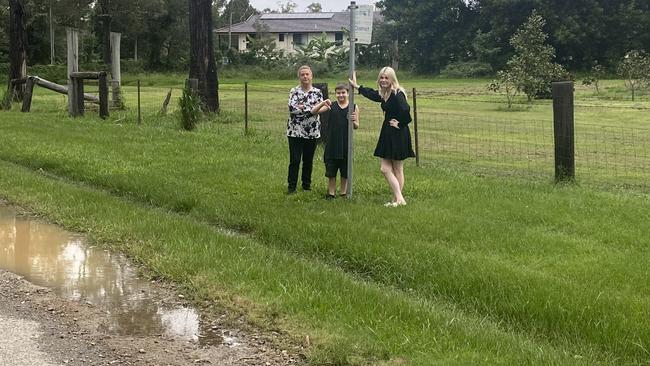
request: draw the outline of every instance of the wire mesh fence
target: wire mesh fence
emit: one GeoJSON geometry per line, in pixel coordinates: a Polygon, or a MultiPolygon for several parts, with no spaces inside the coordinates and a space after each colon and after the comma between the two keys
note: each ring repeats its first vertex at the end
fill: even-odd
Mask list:
{"type": "MultiPolygon", "coordinates": [[[[466,101],[469,107],[462,113],[451,113],[435,108],[435,104],[421,103],[429,99],[440,99],[440,93],[418,93],[417,120],[419,160],[424,165],[446,164],[481,174],[518,175],[553,180],[554,168],[554,132],[552,112],[549,108],[548,119],[541,120],[487,116],[472,112],[472,100],[466,101]]],[[[630,187],[646,190],[650,189],[650,128],[594,123],[585,123],[576,118],[575,127],[575,152],[577,181],[584,183],[630,187]]],[[[283,139],[288,115],[287,103],[289,91],[284,87],[249,84],[248,89],[248,127],[257,130],[266,131],[283,139]]],[[[383,117],[379,104],[373,103],[362,97],[355,97],[361,112],[361,128],[355,132],[355,142],[370,148],[375,144],[383,117]]],[[[227,113],[244,114],[244,85],[230,85],[221,89],[221,110],[227,113]]],[[[487,103],[487,100],[479,99],[476,103],[487,103]]],[[[411,134],[415,130],[411,124],[411,134]]]]}

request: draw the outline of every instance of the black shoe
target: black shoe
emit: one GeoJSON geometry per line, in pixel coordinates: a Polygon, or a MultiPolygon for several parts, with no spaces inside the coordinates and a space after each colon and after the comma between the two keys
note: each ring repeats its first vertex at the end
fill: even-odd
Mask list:
{"type": "Polygon", "coordinates": [[[336,196],[328,193],[325,197],[326,200],[332,200],[336,198],[336,196]]]}
{"type": "Polygon", "coordinates": [[[296,193],[296,189],[294,188],[288,188],[287,193],[289,195],[295,194],[296,193]]]}
{"type": "Polygon", "coordinates": [[[309,186],[304,186],[301,188],[305,191],[311,191],[311,187],[309,186]]]}

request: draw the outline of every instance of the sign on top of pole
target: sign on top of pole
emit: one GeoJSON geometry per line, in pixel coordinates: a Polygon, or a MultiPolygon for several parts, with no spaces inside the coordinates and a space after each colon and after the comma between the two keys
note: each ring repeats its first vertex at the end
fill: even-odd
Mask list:
{"type": "Polygon", "coordinates": [[[372,35],[374,6],[372,5],[358,5],[355,11],[355,33],[356,43],[361,44],[370,44],[372,35]]]}

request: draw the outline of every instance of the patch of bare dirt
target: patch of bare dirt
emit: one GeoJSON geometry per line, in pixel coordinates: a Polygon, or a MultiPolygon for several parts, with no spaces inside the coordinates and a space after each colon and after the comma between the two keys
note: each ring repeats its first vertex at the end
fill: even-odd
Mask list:
{"type": "MultiPolygon", "coordinates": [[[[20,327],[20,321],[30,324],[38,323],[38,335],[29,334],[25,336],[37,344],[38,352],[26,347],[25,352],[44,353],[47,362],[56,365],[260,365],[269,366],[303,364],[304,359],[300,345],[284,351],[274,344],[287,344],[273,339],[282,335],[252,331],[247,325],[238,330],[217,320],[209,324],[210,331],[214,332],[214,338],[221,341],[209,346],[200,341],[189,341],[162,334],[139,337],[111,334],[106,331],[110,309],[80,301],[67,300],[59,297],[51,290],[31,284],[15,274],[0,270],[0,322],[4,319],[16,320],[6,324],[13,324],[16,329],[7,329],[3,325],[0,338],[18,339],[21,332],[29,332],[28,327],[20,327]]],[[[166,294],[160,302],[184,301],[165,286],[153,283],[158,292],[166,294]]],[[[4,354],[0,353],[0,364],[12,364],[11,360],[1,360],[4,354]]]]}

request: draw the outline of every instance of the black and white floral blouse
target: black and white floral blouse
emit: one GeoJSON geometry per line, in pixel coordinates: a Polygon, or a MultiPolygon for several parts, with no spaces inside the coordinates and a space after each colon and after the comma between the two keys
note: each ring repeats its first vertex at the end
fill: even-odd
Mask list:
{"type": "Polygon", "coordinates": [[[316,139],[320,137],[320,120],[318,115],[311,115],[310,110],[324,99],[322,93],[319,89],[313,87],[308,91],[304,91],[300,85],[291,89],[288,103],[289,111],[289,116],[287,124],[287,136],[309,139],[316,139]],[[299,109],[301,103],[303,108],[299,109]]]}

